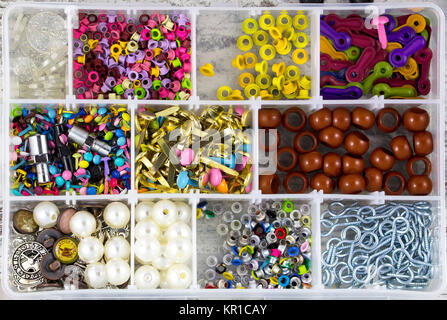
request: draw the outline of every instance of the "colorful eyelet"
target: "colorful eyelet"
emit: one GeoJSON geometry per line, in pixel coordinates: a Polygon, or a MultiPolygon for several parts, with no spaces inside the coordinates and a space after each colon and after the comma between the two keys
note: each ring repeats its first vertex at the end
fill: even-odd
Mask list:
{"type": "Polygon", "coordinates": [[[248,35],[243,35],[238,38],[237,43],[238,48],[243,51],[247,51],[249,50],[253,47],[253,43],[252,38],[248,35]]]}
{"type": "Polygon", "coordinates": [[[276,24],[280,29],[285,30],[291,27],[292,25],[292,18],[288,15],[286,11],[283,11],[281,15],[278,16],[276,20],[276,24]]]}
{"type": "Polygon", "coordinates": [[[299,65],[304,63],[307,62],[308,58],[308,53],[303,49],[296,49],[292,54],[292,59],[294,62],[295,63],[299,65]]]}
{"type": "Polygon", "coordinates": [[[267,60],[267,61],[271,60],[275,57],[276,53],[276,52],[275,48],[271,45],[269,44],[265,44],[267,45],[263,45],[260,49],[259,54],[263,60],[267,60]]]}
{"type": "Polygon", "coordinates": [[[260,89],[266,89],[271,86],[272,81],[271,77],[267,74],[258,74],[260,75],[256,76],[256,83],[260,89]]]}
{"type": "Polygon", "coordinates": [[[260,88],[255,84],[250,84],[246,86],[244,90],[244,93],[247,98],[248,99],[252,97],[258,97],[260,92],[260,88]]]}
{"type": "Polygon", "coordinates": [[[283,87],[282,92],[284,95],[289,95],[294,93],[297,91],[298,87],[297,83],[293,81],[289,80],[285,80],[284,83],[283,87]]]}
{"type": "Polygon", "coordinates": [[[301,77],[298,82],[300,88],[306,90],[310,90],[311,88],[311,77],[307,75],[306,75],[302,77],[301,77]]]}
{"type": "Polygon", "coordinates": [[[273,39],[281,39],[282,37],[282,33],[280,29],[276,27],[272,27],[268,29],[269,33],[273,39]]]}
{"type": "Polygon", "coordinates": [[[274,77],[272,81],[273,86],[274,86],[279,89],[278,90],[282,91],[284,85],[285,79],[286,78],[282,75],[278,77],[274,77]]]}
{"type": "Polygon", "coordinates": [[[253,39],[254,44],[257,46],[261,46],[267,44],[269,39],[269,36],[267,32],[263,30],[259,30],[255,32],[252,37],[253,39]]]}
{"type": "Polygon", "coordinates": [[[258,29],[258,24],[256,20],[252,18],[248,18],[244,20],[242,24],[242,28],[243,32],[250,35],[255,33],[258,29]]]}
{"type": "Polygon", "coordinates": [[[288,40],[286,46],[284,50],[277,50],[278,53],[282,55],[286,55],[291,51],[292,47],[291,41],[290,43],[288,40]]]}
{"type": "Polygon", "coordinates": [[[268,88],[268,93],[273,96],[273,100],[280,100],[282,98],[282,94],[280,90],[275,86],[274,87],[273,85],[268,88]]]}
{"type": "Polygon", "coordinates": [[[248,69],[254,68],[257,62],[257,57],[254,53],[250,52],[248,52],[243,55],[245,66],[248,69]]]}
{"type": "Polygon", "coordinates": [[[255,82],[254,76],[250,73],[247,72],[243,73],[239,76],[238,81],[239,85],[243,88],[245,88],[247,85],[252,84],[255,82]]]}

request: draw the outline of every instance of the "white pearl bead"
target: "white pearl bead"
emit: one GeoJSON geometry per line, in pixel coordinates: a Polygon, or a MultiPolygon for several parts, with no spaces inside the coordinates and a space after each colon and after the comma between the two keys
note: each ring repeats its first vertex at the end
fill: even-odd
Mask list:
{"type": "Polygon", "coordinates": [[[166,257],[167,257],[173,260],[177,263],[183,263],[187,262],[190,258],[192,254],[192,245],[190,239],[182,238],[175,238],[169,240],[166,247],[166,257]]]}
{"type": "Polygon", "coordinates": [[[150,237],[144,237],[146,238],[136,239],[134,247],[136,260],[142,264],[147,264],[151,262],[155,259],[160,256],[161,251],[159,242],[156,238],[150,237]]]}
{"type": "Polygon", "coordinates": [[[173,224],[177,219],[178,214],[177,213],[177,209],[175,205],[172,201],[168,200],[161,200],[153,205],[151,216],[154,222],[158,224],[161,228],[166,228],[173,224]]]}
{"type": "Polygon", "coordinates": [[[107,280],[110,284],[115,285],[120,285],[125,283],[130,277],[130,267],[128,263],[123,260],[119,259],[115,259],[107,262],[106,267],[107,280]]]}
{"type": "Polygon", "coordinates": [[[141,221],[136,224],[135,229],[135,238],[138,239],[150,236],[151,237],[158,238],[160,235],[160,229],[158,225],[152,220],[151,219],[147,219],[141,221]]]}
{"type": "Polygon", "coordinates": [[[149,217],[150,217],[152,208],[154,204],[154,202],[150,201],[143,201],[139,203],[138,203],[135,208],[135,218],[136,222],[139,222],[144,220],[149,217]]]}
{"type": "Polygon", "coordinates": [[[183,238],[192,239],[192,232],[190,227],[185,223],[181,221],[178,221],[172,225],[167,229],[165,237],[167,238],[167,240],[181,237],[183,238]]]}
{"type": "Polygon", "coordinates": [[[100,240],[94,237],[89,237],[85,238],[80,241],[78,247],[78,254],[80,259],[89,264],[97,262],[103,257],[104,251],[104,247],[100,240]]]}
{"type": "Polygon", "coordinates": [[[95,262],[95,263],[88,264],[84,272],[84,276],[87,283],[91,288],[98,289],[104,288],[107,285],[108,281],[107,282],[106,265],[104,264],[99,262],[95,262]]]}
{"type": "Polygon", "coordinates": [[[106,242],[105,247],[105,256],[106,260],[121,259],[125,261],[129,259],[131,249],[129,243],[124,237],[120,236],[116,236],[111,238],[106,242]]]}
{"type": "Polygon", "coordinates": [[[165,246],[162,246],[161,253],[157,258],[152,261],[152,265],[161,271],[166,270],[171,266],[174,264],[174,260],[166,256],[165,248],[165,246]]]}
{"type": "Polygon", "coordinates": [[[191,208],[187,203],[183,202],[175,202],[176,208],[177,206],[178,215],[178,219],[188,224],[192,223],[191,222],[191,208]]]}
{"type": "Polygon", "coordinates": [[[39,202],[35,207],[33,211],[33,217],[36,224],[43,228],[50,228],[56,225],[59,214],[59,210],[57,206],[53,203],[48,201],[39,202]]]}
{"type": "Polygon", "coordinates": [[[142,265],[144,266],[139,267],[135,273],[135,282],[138,289],[154,289],[158,287],[160,283],[160,275],[158,270],[151,266],[147,265],[142,265]]]}
{"type": "Polygon", "coordinates": [[[187,266],[183,264],[175,264],[167,270],[166,276],[166,280],[170,289],[184,289],[188,288],[191,284],[192,280],[192,273],[191,269],[187,266]]]}
{"type": "Polygon", "coordinates": [[[113,228],[121,228],[125,227],[128,223],[130,219],[130,211],[128,207],[124,203],[118,202],[112,202],[105,207],[103,214],[104,220],[106,224],[113,228]]]}
{"type": "Polygon", "coordinates": [[[160,288],[163,289],[169,289],[169,285],[166,278],[167,272],[167,270],[161,271],[160,272],[160,288]]]}
{"type": "Polygon", "coordinates": [[[96,220],[94,216],[90,212],[86,211],[78,211],[70,220],[70,229],[72,233],[76,236],[80,238],[84,238],[90,236],[96,229],[96,220]]]}

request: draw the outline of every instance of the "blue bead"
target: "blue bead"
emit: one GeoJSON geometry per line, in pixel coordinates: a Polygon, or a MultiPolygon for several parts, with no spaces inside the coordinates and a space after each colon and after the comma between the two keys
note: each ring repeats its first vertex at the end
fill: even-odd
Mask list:
{"type": "Polygon", "coordinates": [[[127,140],[125,137],[119,137],[117,140],[117,142],[118,146],[122,146],[126,144],[127,140]]]}
{"type": "Polygon", "coordinates": [[[198,203],[197,207],[201,209],[207,206],[208,202],[206,201],[202,201],[198,203]]]}
{"type": "Polygon", "coordinates": [[[98,110],[98,114],[100,115],[104,115],[107,111],[108,110],[104,107],[102,107],[98,110]]]}
{"type": "Polygon", "coordinates": [[[124,152],[124,149],[119,149],[116,153],[117,156],[121,156],[124,152]]]}
{"type": "Polygon", "coordinates": [[[25,118],[28,114],[28,110],[26,108],[22,108],[22,113],[25,118]]]}
{"type": "Polygon", "coordinates": [[[71,188],[71,184],[70,181],[66,181],[65,186],[67,191],[68,190],[71,188]]]}
{"type": "Polygon", "coordinates": [[[188,172],[186,171],[182,171],[182,172],[178,174],[177,179],[177,185],[180,189],[184,189],[188,184],[189,180],[188,172]]]}
{"type": "Polygon", "coordinates": [[[94,195],[98,192],[97,191],[95,187],[88,187],[87,190],[87,194],[90,195],[94,195]]]}
{"type": "Polygon", "coordinates": [[[85,152],[83,159],[89,162],[91,162],[93,159],[93,154],[91,152],[87,152],[86,154],[85,152]]]}
{"type": "Polygon", "coordinates": [[[99,155],[95,155],[93,158],[93,163],[97,165],[100,164],[101,160],[101,156],[99,155]]]}
{"type": "Polygon", "coordinates": [[[61,177],[63,176],[60,176],[56,177],[55,181],[58,187],[60,187],[64,185],[65,184],[65,180],[61,177]]]}
{"type": "Polygon", "coordinates": [[[119,167],[125,164],[125,160],[123,158],[119,157],[117,158],[116,158],[114,162],[117,167],[119,167]]]}
{"type": "Polygon", "coordinates": [[[125,134],[123,130],[122,129],[118,129],[115,131],[115,135],[118,137],[125,137],[125,134]]]}
{"type": "Polygon", "coordinates": [[[21,196],[22,195],[18,190],[14,189],[15,190],[12,190],[13,195],[17,196],[21,196]]]}
{"type": "Polygon", "coordinates": [[[239,254],[239,253],[236,246],[232,246],[232,250],[235,255],[238,256],[239,254]]]}
{"type": "Polygon", "coordinates": [[[49,109],[48,111],[48,115],[50,119],[52,119],[56,117],[56,111],[53,109],[49,109]]]}
{"type": "Polygon", "coordinates": [[[116,178],[116,179],[120,178],[120,174],[118,170],[113,170],[111,176],[113,177],[111,178],[116,178]]]}

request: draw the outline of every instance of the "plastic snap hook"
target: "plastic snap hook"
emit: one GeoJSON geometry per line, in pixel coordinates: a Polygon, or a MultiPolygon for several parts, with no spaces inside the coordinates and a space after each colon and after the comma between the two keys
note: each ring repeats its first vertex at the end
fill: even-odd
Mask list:
{"type": "Polygon", "coordinates": [[[343,52],[336,51],[329,41],[328,39],[323,36],[320,36],[320,50],[321,52],[329,55],[332,59],[339,60],[347,61],[349,60],[347,55],[343,52]]]}
{"type": "Polygon", "coordinates": [[[380,83],[376,85],[375,85],[372,91],[373,96],[374,95],[381,96],[382,94],[385,98],[396,97],[394,98],[400,97],[409,98],[414,97],[418,94],[417,93],[416,89],[410,85],[406,85],[401,87],[390,87],[388,84],[384,83],[380,83]]]}
{"type": "Polygon", "coordinates": [[[406,23],[394,29],[393,31],[397,31],[406,26],[410,27],[414,29],[416,33],[420,33],[424,30],[425,30],[427,24],[425,19],[422,15],[418,14],[411,14],[407,19],[406,23]]]}
{"type": "Polygon", "coordinates": [[[295,63],[299,65],[302,64],[306,63],[308,59],[308,54],[306,50],[302,49],[296,49],[292,54],[292,59],[294,62],[295,63]]]}
{"type": "Polygon", "coordinates": [[[320,20],[320,31],[322,35],[332,40],[334,44],[334,46],[337,50],[342,51],[347,50],[351,45],[351,39],[350,35],[344,32],[338,32],[333,29],[330,25],[323,20],[320,20]]]}
{"type": "Polygon", "coordinates": [[[258,24],[256,20],[252,18],[248,18],[244,20],[242,24],[242,28],[243,32],[250,35],[255,33],[258,29],[258,24]]]}
{"type": "Polygon", "coordinates": [[[248,51],[249,50],[253,47],[253,43],[252,38],[248,35],[243,35],[239,37],[237,41],[237,46],[240,50],[244,51],[248,51]]]}

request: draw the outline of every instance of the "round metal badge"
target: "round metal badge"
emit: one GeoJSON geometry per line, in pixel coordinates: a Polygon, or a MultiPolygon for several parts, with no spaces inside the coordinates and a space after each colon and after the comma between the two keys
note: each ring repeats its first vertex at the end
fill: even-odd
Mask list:
{"type": "Polygon", "coordinates": [[[47,249],[40,243],[33,241],[25,241],[16,248],[12,257],[13,279],[19,285],[26,287],[33,287],[38,285],[44,281],[44,279],[39,268],[42,257],[48,253],[47,249]]]}

